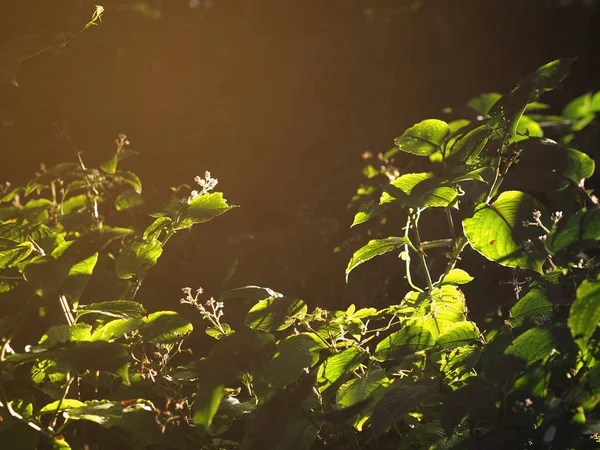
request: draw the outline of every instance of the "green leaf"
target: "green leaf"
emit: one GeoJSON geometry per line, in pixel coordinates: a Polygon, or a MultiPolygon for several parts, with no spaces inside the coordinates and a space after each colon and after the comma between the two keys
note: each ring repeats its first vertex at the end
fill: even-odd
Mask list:
{"type": "Polygon", "coordinates": [[[507,267],[531,268],[542,274],[542,266],[546,257],[545,252],[537,237],[545,233],[537,227],[523,227],[523,221],[531,221],[534,209],[540,211],[542,215],[542,221],[548,222],[550,218],[544,207],[532,197],[522,192],[516,191],[508,191],[502,193],[493,204],[482,204],[476,207],[473,216],[462,221],[465,234],[473,248],[487,258],[507,267]]]}
{"type": "Polygon", "coordinates": [[[438,337],[440,333],[445,333],[455,322],[463,322],[466,318],[467,311],[465,297],[463,293],[457,286],[449,284],[444,284],[439,287],[434,289],[430,294],[425,292],[411,292],[404,297],[402,305],[406,307],[410,307],[414,309],[413,318],[421,320],[420,324],[430,332],[434,338],[438,337]]]}
{"type": "Polygon", "coordinates": [[[57,411],[63,411],[68,410],[74,408],[85,406],[85,403],[75,399],[69,399],[68,398],[61,400],[57,400],[42,407],[38,413],[41,414],[53,413],[57,411]]]}
{"type": "Polygon", "coordinates": [[[150,240],[158,240],[162,232],[168,230],[172,227],[172,218],[165,216],[157,218],[150,226],[148,226],[145,230],[143,234],[143,239],[147,241],[150,240]]]}
{"type": "Polygon", "coordinates": [[[192,225],[209,221],[217,217],[235,207],[228,205],[221,192],[216,192],[198,196],[193,200],[189,204],[176,228],[176,229],[187,228],[192,225]]]}
{"type": "Polygon", "coordinates": [[[87,324],[75,324],[71,326],[67,325],[57,325],[50,327],[40,339],[38,344],[44,348],[49,349],[69,343],[74,342],[84,342],[90,340],[91,332],[91,326],[87,324]]]}
{"type": "Polygon", "coordinates": [[[320,392],[323,392],[332,385],[349,375],[360,365],[367,355],[364,350],[358,347],[351,347],[333,355],[326,359],[320,369],[318,379],[320,392]]]}
{"type": "Polygon", "coordinates": [[[69,421],[84,420],[93,422],[106,429],[117,427],[128,432],[134,436],[134,440],[140,448],[146,448],[154,446],[169,448],[183,448],[185,444],[179,435],[169,432],[163,433],[156,421],[156,417],[159,412],[149,400],[137,399],[132,399],[119,402],[104,400],[94,400],[85,402],[85,406],[68,410],[69,421]]]}
{"type": "Polygon", "coordinates": [[[307,311],[307,307],[304,301],[291,297],[284,296],[282,297],[271,297],[260,301],[250,309],[245,320],[245,325],[256,330],[269,331],[281,331],[291,326],[297,318],[301,318],[307,311]]]}
{"type": "Polygon", "coordinates": [[[100,164],[99,167],[105,172],[110,174],[114,174],[116,172],[118,161],[118,154],[114,154],[110,159],[100,164]]]}
{"type": "Polygon", "coordinates": [[[193,406],[193,422],[195,426],[205,433],[207,434],[223,397],[224,388],[223,384],[209,389],[200,389],[196,394],[193,406]]]}
{"type": "Polygon", "coordinates": [[[15,244],[15,242],[5,239],[0,239],[0,269],[14,266],[28,257],[33,252],[34,248],[32,242],[24,242],[20,244],[15,244]]]}
{"type": "Polygon", "coordinates": [[[385,208],[379,205],[374,202],[370,202],[361,205],[358,210],[354,217],[351,227],[364,223],[377,216],[381,214],[385,209],[385,208]]]}
{"type": "Polygon", "coordinates": [[[482,124],[456,139],[451,149],[450,160],[455,161],[463,161],[471,165],[483,150],[492,136],[497,131],[486,124],[482,124]]]}
{"type": "Polygon", "coordinates": [[[474,278],[467,273],[467,272],[463,270],[458,268],[454,268],[446,275],[441,279],[441,284],[454,284],[459,285],[466,284],[472,281],[474,278]]]}
{"type": "Polygon", "coordinates": [[[524,361],[528,366],[538,361],[542,361],[548,357],[556,346],[551,330],[546,328],[532,328],[517,337],[505,351],[505,354],[514,356],[524,361]]]}
{"type": "Polygon", "coordinates": [[[562,112],[562,116],[569,118],[574,120],[583,118],[592,113],[592,96],[590,92],[573,99],[566,105],[562,112]]]}
{"type": "Polygon", "coordinates": [[[359,378],[354,378],[342,385],[338,391],[336,398],[336,405],[338,409],[347,408],[365,401],[376,389],[382,386],[386,387],[389,381],[384,371],[376,368],[376,366],[372,366],[365,375],[359,378]]]}
{"type": "Polygon", "coordinates": [[[490,167],[482,167],[457,176],[450,181],[453,183],[459,183],[465,181],[469,181],[473,180],[478,181],[489,184],[489,180],[493,179],[493,169],[490,167]]]}
{"type": "Polygon", "coordinates": [[[422,156],[428,156],[439,150],[441,145],[451,132],[447,123],[443,121],[435,119],[428,119],[416,124],[394,140],[394,143],[398,146],[400,150],[409,153],[422,156]]]}
{"type": "Polygon", "coordinates": [[[416,323],[411,325],[406,325],[398,331],[394,332],[382,340],[377,346],[373,355],[376,360],[383,361],[394,359],[413,354],[417,352],[432,348],[435,344],[435,339],[429,331],[416,323]]]}
{"type": "Polygon", "coordinates": [[[577,295],[575,300],[572,304],[568,321],[568,325],[571,331],[572,336],[582,352],[586,352],[589,339],[595,331],[600,321],[600,282],[596,281],[584,280],[577,289],[577,295]]]}
{"type": "Polygon", "coordinates": [[[517,125],[516,132],[517,136],[516,140],[518,141],[530,138],[531,137],[539,138],[543,137],[543,131],[540,125],[535,121],[527,115],[522,115],[517,125]]]}
{"type": "Polygon", "coordinates": [[[107,173],[111,174],[115,174],[117,168],[118,162],[130,156],[138,154],[138,152],[127,150],[121,151],[115,153],[112,158],[100,164],[100,168],[107,173]]]}
{"type": "Polygon", "coordinates": [[[119,278],[124,279],[136,278],[144,277],[152,267],[156,265],[158,259],[162,253],[163,249],[161,243],[155,239],[150,241],[135,241],[125,246],[121,251],[116,262],[116,271],[119,278]]]}
{"type": "Polygon", "coordinates": [[[272,389],[277,389],[282,388],[292,383],[299,378],[305,368],[311,368],[319,359],[319,352],[326,347],[321,340],[312,333],[299,333],[301,334],[289,336],[279,341],[276,346],[276,350],[272,359],[265,364],[257,376],[263,381],[272,389]]]}
{"type": "Polygon", "coordinates": [[[141,194],[142,190],[142,184],[140,179],[135,173],[127,171],[118,171],[114,174],[116,178],[131,186],[137,194],[141,194]]]}
{"type": "Polygon", "coordinates": [[[142,318],[146,315],[146,311],[140,303],[134,301],[122,300],[115,300],[98,303],[94,303],[86,305],[78,305],[76,312],[76,320],[85,315],[91,314],[120,319],[121,318],[142,318]]]}
{"type": "Polygon", "coordinates": [[[572,65],[576,58],[565,58],[553,61],[539,68],[520,82],[515,89],[496,102],[489,112],[490,120],[490,126],[495,127],[505,127],[514,138],[516,138],[516,132],[518,123],[528,104],[538,100],[544,92],[551,90],[557,87],[560,83],[569,73],[572,65]]]}
{"type": "Polygon", "coordinates": [[[129,354],[128,347],[120,344],[98,341],[94,342],[75,342],[64,348],[56,348],[49,350],[33,353],[15,354],[10,356],[5,359],[5,363],[18,365],[37,360],[55,360],[59,363],[68,365],[79,370],[102,371],[107,371],[115,373],[125,367],[129,362],[129,354]]]}
{"type": "Polygon", "coordinates": [[[59,205],[59,211],[61,211],[62,215],[66,216],[74,212],[77,212],[87,207],[88,198],[86,194],[83,194],[70,197],[64,201],[59,205]]]}
{"type": "Polygon", "coordinates": [[[97,328],[91,335],[91,341],[106,341],[108,342],[121,337],[126,334],[138,329],[143,326],[145,322],[143,320],[135,318],[128,318],[126,319],[119,319],[113,320],[97,328]]]}
{"type": "Polygon", "coordinates": [[[143,337],[148,341],[152,343],[157,343],[164,344],[181,341],[185,337],[191,332],[193,328],[191,323],[178,313],[171,311],[159,311],[149,315],[148,317],[143,319],[144,325],[139,330],[143,337]]]}
{"type": "Polygon", "coordinates": [[[98,259],[98,253],[96,253],[91,256],[73,265],[69,270],[65,284],[61,288],[62,293],[68,297],[73,302],[79,301],[82,294],[87,286],[98,259]]]}
{"type": "Polygon", "coordinates": [[[480,342],[480,333],[476,325],[473,322],[465,321],[463,322],[458,322],[451,325],[448,330],[438,336],[436,343],[439,346],[443,349],[450,349],[480,342]]]}
{"type": "Polygon", "coordinates": [[[600,209],[596,208],[590,209],[584,208],[571,215],[564,226],[555,232],[550,234],[547,241],[547,244],[550,250],[555,253],[565,248],[578,241],[595,241],[600,239],[600,209]]]}
{"type": "Polygon", "coordinates": [[[117,211],[123,211],[138,208],[144,205],[144,199],[139,193],[132,191],[129,191],[122,193],[116,198],[115,203],[115,207],[117,211]]]}
{"type": "Polygon", "coordinates": [[[399,202],[407,207],[416,208],[439,207],[448,207],[457,197],[458,193],[455,187],[449,184],[445,181],[436,177],[430,172],[425,173],[412,173],[403,175],[392,182],[386,187],[380,199],[380,205],[385,205],[394,202],[399,202]]]}
{"type": "Polygon", "coordinates": [[[398,448],[400,450],[418,448],[439,448],[436,444],[440,444],[443,446],[445,442],[446,434],[439,422],[435,421],[435,422],[421,424],[416,426],[415,429],[411,430],[404,440],[403,439],[398,448]]]}
{"type": "Polygon", "coordinates": [[[405,415],[415,410],[423,402],[430,401],[438,394],[440,386],[440,381],[435,379],[422,379],[415,382],[409,381],[402,379],[396,379],[386,390],[382,397],[375,406],[372,416],[372,431],[376,436],[380,436],[391,426],[396,422],[404,418],[405,415]]]}
{"type": "Polygon", "coordinates": [[[479,115],[484,117],[488,115],[489,112],[492,107],[502,96],[501,94],[494,92],[488,93],[483,93],[477,97],[472,98],[467,102],[467,106],[479,115]]]}
{"type": "Polygon", "coordinates": [[[346,269],[346,281],[348,281],[349,274],[354,268],[375,257],[397,249],[407,244],[413,247],[408,238],[402,237],[389,237],[385,239],[372,240],[355,252],[346,269]]]}
{"type": "Polygon", "coordinates": [[[538,286],[534,286],[531,290],[514,305],[510,311],[510,324],[514,327],[518,327],[528,322],[534,323],[545,318],[551,317],[553,313],[553,305],[547,298],[545,290],[538,286]]]}
{"type": "Polygon", "coordinates": [[[225,337],[234,333],[230,326],[226,323],[221,323],[221,329],[214,327],[209,327],[205,329],[205,333],[209,336],[215,339],[219,340],[225,337]]]}
{"type": "Polygon", "coordinates": [[[282,294],[276,292],[269,288],[250,285],[232,289],[222,292],[219,297],[219,302],[227,302],[233,300],[240,300],[255,303],[261,300],[267,299],[271,297],[282,297],[282,294]]]}

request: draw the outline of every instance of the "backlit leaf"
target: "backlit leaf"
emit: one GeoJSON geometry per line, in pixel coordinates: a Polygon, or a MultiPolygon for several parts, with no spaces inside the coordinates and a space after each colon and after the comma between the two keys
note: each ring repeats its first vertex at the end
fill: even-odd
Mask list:
{"type": "Polygon", "coordinates": [[[541,211],[541,220],[548,223],[550,217],[544,207],[532,197],[522,192],[516,191],[508,191],[502,193],[497,200],[490,204],[482,204],[476,207],[472,217],[464,219],[463,226],[465,234],[473,248],[487,258],[505,266],[533,269],[541,273],[546,254],[538,239],[538,235],[545,234],[537,227],[524,227],[523,222],[532,220],[533,210],[541,211]]]}
{"type": "Polygon", "coordinates": [[[389,237],[385,239],[372,240],[355,252],[346,269],[346,280],[348,280],[349,273],[358,266],[375,257],[397,249],[407,244],[412,245],[408,239],[404,237],[389,237]]]}

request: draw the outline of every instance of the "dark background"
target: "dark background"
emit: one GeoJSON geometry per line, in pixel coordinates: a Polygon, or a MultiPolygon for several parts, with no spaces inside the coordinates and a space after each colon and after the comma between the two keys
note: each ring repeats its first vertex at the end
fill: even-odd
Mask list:
{"type": "Polygon", "coordinates": [[[368,239],[349,227],[354,212],[346,207],[361,180],[361,153],[385,151],[405,128],[427,117],[440,117],[442,107],[463,105],[469,98],[488,91],[506,92],[522,77],[544,63],[563,56],[580,56],[572,73],[561,90],[544,99],[561,106],[574,96],[600,88],[599,70],[600,14],[592,0],[406,0],[384,1],[348,0],[200,0],[193,9],[189,0],[137,1],[96,0],[0,1],[0,78],[0,180],[24,183],[43,162],[49,165],[75,158],[75,149],[59,136],[65,129],[90,166],[111,156],[117,133],[126,133],[139,156],[123,164],[140,175],[150,198],[209,169],[231,203],[243,206],[176,239],[146,281],[139,298],[153,309],[175,307],[182,286],[203,286],[209,295],[217,295],[222,288],[254,283],[306,298],[312,304],[344,307],[353,301],[366,306],[387,295],[387,274],[374,278],[372,271],[398,272],[397,268],[378,266],[364,270],[372,284],[355,281],[346,286],[343,272],[351,253],[368,239]],[[15,56],[5,49],[51,41],[57,33],[78,31],[89,19],[97,2],[106,8],[102,25],[86,30],[61,51],[47,52],[21,63],[17,73],[19,88],[10,83],[15,56]],[[227,244],[233,236],[248,232],[253,238],[227,244]],[[237,271],[228,279],[231,262],[239,259],[237,271]],[[351,242],[336,254],[332,249],[344,242],[351,242]]]}

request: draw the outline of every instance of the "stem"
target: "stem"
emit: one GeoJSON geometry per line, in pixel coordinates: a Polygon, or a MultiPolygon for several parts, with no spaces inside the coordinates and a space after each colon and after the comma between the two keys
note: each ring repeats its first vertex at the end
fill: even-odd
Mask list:
{"type": "Polygon", "coordinates": [[[453,241],[456,237],[456,236],[453,219],[450,207],[446,207],[445,210],[446,215],[449,227],[450,235],[453,241]]]}
{"type": "Polygon", "coordinates": [[[65,295],[60,295],[59,297],[59,301],[61,308],[63,312],[68,325],[71,326],[75,323],[68,301],[65,295]]]}
{"type": "Polygon", "coordinates": [[[418,209],[414,216],[414,226],[416,243],[416,247],[418,251],[420,263],[425,274],[426,279],[428,286],[429,292],[433,292],[433,284],[431,276],[428,268],[426,259],[426,255],[423,248],[418,228],[418,224],[420,216],[420,212],[418,209]]]}
{"type": "Polygon", "coordinates": [[[508,131],[504,136],[497,155],[497,161],[495,169],[494,179],[490,187],[488,194],[487,194],[485,203],[488,204],[494,195],[495,192],[499,187],[503,179],[500,175],[500,169],[502,161],[502,150],[505,146],[507,140],[509,136],[508,131]]]}
{"type": "MultiPolygon", "coordinates": [[[[404,253],[406,257],[405,261],[406,263],[406,277],[407,281],[411,288],[419,292],[423,292],[423,290],[415,285],[412,280],[410,269],[410,260],[409,245],[405,243],[404,248],[404,253]]],[[[405,230],[405,236],[408,240],[409,234],[411,223],[411,216],[409,215],[407,219],[405,230]]]]}
{"type": "Polygon", "coordinates": [[[70,373],[67,373],[67,377],[68,379],[63,395],[58,404],[53,416],[51,423],[51,427],[53,428],[57,425],[56,424],[58,418],[58,414],[61,406],[64,401],[65,400],[69,390],[72,383],[75,379],[77,377],[70,377],[70,373]]]}
{"type": "Polygon", "coordinates": [[[434,248],[450,247],[454,244],[455,238],[451,238],[453,239],[441,239],[429,241],[421,242],[421,246],[424,250],[434,248]]]}
{"type": "Polygon", "coordinates": [[[445,277],[456,265],[460,259],[460,255],[468,243],[466,236],[461,236],[455,241],[454,248],[450,256],[450,260],[447,265],[446,269],[443,276],[445,277]]]}

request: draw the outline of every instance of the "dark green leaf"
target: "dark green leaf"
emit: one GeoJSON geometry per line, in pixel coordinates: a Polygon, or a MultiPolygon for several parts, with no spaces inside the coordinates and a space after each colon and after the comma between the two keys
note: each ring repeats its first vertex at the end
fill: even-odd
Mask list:
{"type": "Polygon", "coordinates": [[[127,347],[120,344],[99,341],[95,342],[76,342],[65,348],[59,348],[33,353],[15,354],[5,359],[5,363],[18,365],[38,360],[44,360],[53,359],[61,364],[65,364],[79,370],[104,371],[115,372],[125,367],[129,362],[129,352],[127,347]]]}
{"type": "Polygon", "coordinates": [[[596,281],[584,280],[577,290],[577,296],[571,307],[568,323],[570,329],[573,337],[582,352],[586,352],[589,339],[595,331],[600,321],[600,282],[596,281]]]}
{"type": "Polygon", "coordinates": [[[438,394],[440,385],[439,380],[423,379],[415,382],[398,379],[389,386],[382,397],[376,405],[373,411],[372,420],[372,431],[377,436],[381,435],[391,426],[396,422],[404,418],[405,415],[415,410],[423,401],[429,401],[438,394]]]}
{"type": "Polygon", "coordinates": [[[90,278],[98,260],[98,253],[95,254],[73,265],[69,270],[66,281],[61,288],[61,292],[69,298],[73,302],[79,301],[81,296],[88,284],[90,278]]]}
{"type": "Polygon", "coordinates": [[[257,376],[261,380],[273,389],[277,389],[282,388],[292,383],[299,378],[305,368],[311,368],[319,359],[319,352],[326,347],[323,342],[313,334],[309,333],[301,333],[297,335],[293,335],[278,341],[274,358],[268,361],[257,376]]]}
{"type": "Polygon", "coordinates": [[[117,211],[123,211],[138,208],[144,205],[144,199],[139,193],[132,191],[128,191],[121,194],[116,198],[115,203],[115,207],[117,211]]]}
{"type": "Polygon", "coordinates": [[[116,272],[120,279],[128,279],[136,277],[144,277],[148,272],[155,265],[163,250],[161,243],[155,239],[150,241],[135,241],[125,246],[121,251],[116,262],[116,272]]]}
{"type": "Polygon", "coordinates": [[[471,165],[483,150],[495,132],[495,130],[486,124],[483,124],[471,130],[464,135],[458,138],[452,146],[450,158],[453,161],[463,161],[471,165]]]}
{"type": "Polygon", "coordinates": [[[561,146],[548,139],[535,139],[531,138],[515,144],[516,149],[522,150],[518,162],[506,176],[506,182],[518,187],[536,192],[558,191],[573,185],[578,185],[582,179],[590,178],[593,174],[595,169],[595,161],[582,152],[561,146]]]}
{"type": "Polygon", "coordinates": [[[291,326],[297,318],[301,318],[307,311],[307,306],[302,300],[284,296],[285,297],[271,297],[267,299],[259,301],[256,305],[251,308],[246,317],[245,321],[245,325],[255,330],[270,331],[281,331],[291,326]]]}
{"type": "Polygon", "coordinates": [[[548,246],[551,251],[555,253],[565,248],[578,241],[595,241],[600,239],[600,209],[596,208],[590,209],[583,208],[568,218],[566,224],[555,232],[551,233],[548,238],[548,246]]]}
{"type": "Polygon", "coordinates": [[[571,66],[574,62],[576,58],[565,58],[553,61],[539,68],[520,82],[517,87],[497,101],[489,112],[491,127],[497,127],[499,126],[506,127],[512,136],[516,137],[517,126],[520,119],[528,104],[539,99],[542,94],[557,87],[564,78],[569,74],[571,66]]]}
{"type": "Polygon", "coordinates": [[[546,292],[542,287],[535,286],[510,309],[510,324],[514,327],[518,327],[527,322],[535,323],[539,321],[552,316],[553,312],[553,306],[547,298],[546,292]]]}
{"type": "Polygon", "coordinates": [[[222,384],[209,389],[200,389],[196,394],[193,406],[193,422],[195,426],[205,433],[209,431],[210,426],[222,400],[224,387],[222,384]]]}

